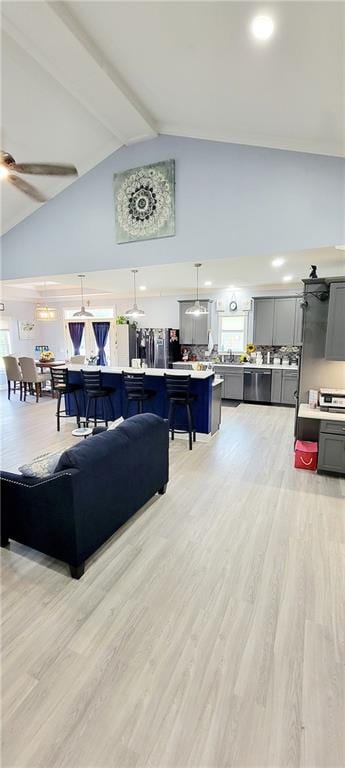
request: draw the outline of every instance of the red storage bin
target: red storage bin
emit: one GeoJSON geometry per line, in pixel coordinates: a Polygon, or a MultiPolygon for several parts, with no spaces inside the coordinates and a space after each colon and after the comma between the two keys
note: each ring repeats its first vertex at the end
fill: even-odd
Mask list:
{"type": "Polygon", "coordinates": [[[295,468],[305,469],[314,471],[317,469],[318,447],[318,442],[304,441],[297,440],[295,446],[295,457],[294,464],[295,468]]]}

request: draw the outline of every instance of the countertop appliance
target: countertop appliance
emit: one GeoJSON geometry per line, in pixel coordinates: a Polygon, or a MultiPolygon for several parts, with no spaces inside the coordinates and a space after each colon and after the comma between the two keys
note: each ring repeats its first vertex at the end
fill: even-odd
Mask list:
{"type": "Polygon", "coordinates": [[[320,407],[320,411],[327,411],[335,413],[345,413],[345,390],[341,389],[331,389],[321,388],[319,397],[320,407]]]}
{"type": "Polygon", "coordinates": [[[259,370],[248,370],[244,369],[244,401],[264,402],[271,403],[271,369],[259,370]]]}
{"type": "Polygon", "coordinates": [[[137,330],[137,357],[141,359],[142,363],[146,363],[148,368],[168,368],[172,366],[172,363],[180,359],[179,331],[177,329],[155,328],[142,328],[137,330]]]}

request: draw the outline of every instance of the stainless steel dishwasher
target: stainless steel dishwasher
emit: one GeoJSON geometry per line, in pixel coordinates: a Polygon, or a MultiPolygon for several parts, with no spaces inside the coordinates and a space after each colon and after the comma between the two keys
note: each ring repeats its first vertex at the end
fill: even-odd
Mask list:
{"type": "Polygon", "coordinates": [[[264,370],[252,369],[248,370],[244,369],[244,401],[260,402],[267,403],[271,402],[271,370],[264,370]]]}

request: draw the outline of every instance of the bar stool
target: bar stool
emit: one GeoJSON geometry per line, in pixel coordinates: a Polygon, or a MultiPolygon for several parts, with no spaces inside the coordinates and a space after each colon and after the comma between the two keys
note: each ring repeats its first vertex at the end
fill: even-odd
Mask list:
{"type": "Polygon", "coordinates": [[[169,428],[171,432],[172,440],[174,440],[174,431],[182,433],[187,432],[189,435],[189,449],[192,450],[192,442],[196,442],[196,434],[193,421],[192,405],[197,396],[190,392],[191,375],[184,375],[164,374],[166,387],[167,396],[169,403],[169,411],[168,416],[169,428]],[[175,414],[177,406],[184,407],[187,413],[188,426],[188,430],[175,430],[175,414]]]}
{"type": "Polygon", "coordinates": [[[56,418],[57,416],[57,431],[60,431],[60,418],[70,417],[66,412],[66,399],[65,402],[65,409],[61,410],[61,404],[62,396],[72,395],[74,399],[76,408],[77,425],[80,427],[80,412],[76,392],[81,389],[80,384],[73,384],[69,382],[69,373],[67,368],[51,368],[52,389],[58,396],[56,418]]]}
{"type": "Polygon", "coordinates": [[[105,418],[105,411],[104,404],[106,399],[108,400],[112,416],[112,421],[116,420],[111,396],[115,392],[115,388],[102,385],[102,373],[100,370],[96,371],[91,371],[81,370],[81,374],[83,383],[83,387],[86,397],[86,413],[85,415],[86,427],[88,427],[89,416],[92,403],[94,403],[94,413],[93,418],[95,428],[97,425],[97,421],[105,422],[105,425],[108,426],[108,418],[105,418]],[[102,419],[97,418],[97,404],[100,400],[102,404],[102,419]]]}
{"type": "Polygon", "coordinates": [[[154,397],[156,393],[155,391],[145,388],[144,384],[145,380],[145,374],[141,372],[137,373],[130,373],[122,371],[122,376],[123,384],[127,399],[126,412],[126,418],[128,417],[129,407],[131,402],[137,403],[138,413],[143,413],[144,402],[154,397]]]}

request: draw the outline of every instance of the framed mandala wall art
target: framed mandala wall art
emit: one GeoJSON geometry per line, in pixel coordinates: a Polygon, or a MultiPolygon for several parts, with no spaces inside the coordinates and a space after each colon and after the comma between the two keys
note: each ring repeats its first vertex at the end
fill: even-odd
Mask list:
{"type": "Polygon", "coordinates": [[[116,227],[116,243],[121,243],[172,236],[175,235],[175,160],[168,160],[114,174],[115,217],[116,227]]]}

